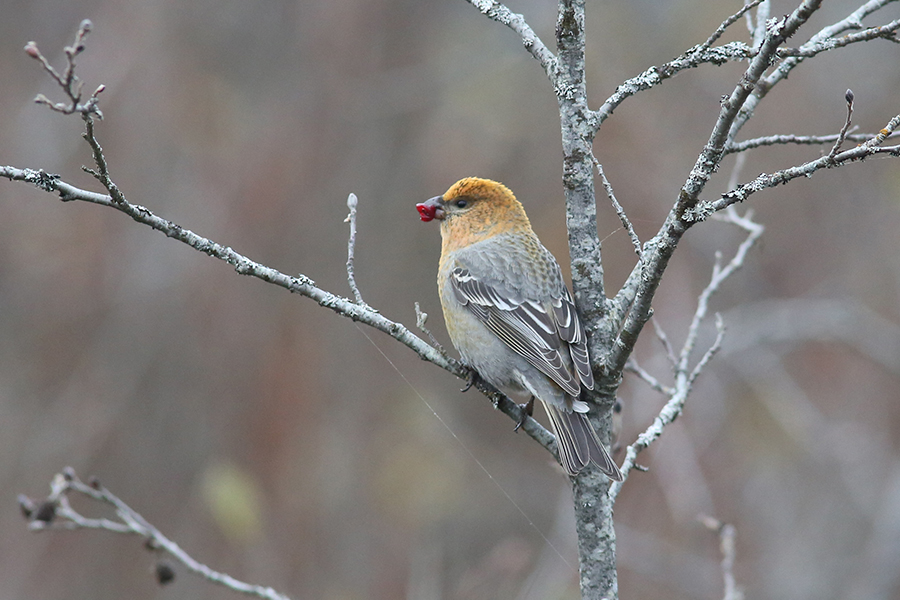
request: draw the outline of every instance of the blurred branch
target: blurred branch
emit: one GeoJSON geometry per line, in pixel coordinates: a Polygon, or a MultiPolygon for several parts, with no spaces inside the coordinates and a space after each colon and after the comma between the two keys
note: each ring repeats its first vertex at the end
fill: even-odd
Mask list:
{"type": "Polygon", "coordinates": [[[724,593],[723,600],[743,600],[744,596],[743,592],[737,584],[733,573],[736,553],[735,542],[736,531],[733,525],[722,522],[712,517],[706,516],[700,518],[701,522],[709,529],[718,533],[720,544],[720,550],[722,555],[721,568],[724,584],[724,593]]]}
{"type": "MultiPolygon", "coordinates": [[[[29,522],[29,528],[34,531],[44,531],[50,529],[97,529],[119,534],[136,535],[145,540],[145,545],[149,550],[165,552],[183,565],[191,572],[209,581],[247,595],[270,600],[289,600],[289,598],[271,588],[241,582],[226,574],[216,571],[192,558],[174,542],[164,535],[132,508],[93,479],[88,483],[81,482],[72,468],[68,467],[53,477],[50,495],[39,503],[21,495],[19,499],[20,506],[29,522]],[[114,510],[118,520],[85,517],[71,507],[69,500],[71,494],[79,495],[110,507],[114,510]]],[[[175,576],[171,571],[158,565],[156,572],[160,583],[168,583],[175,576]]]]}
{"type": "Polygon", "coordinates": [[[803,298],[799,299],[775,299],[744,305],[729,312],[728,317],[731,334],[728,350],[723,354],[733,362],[738,361],[737,357],[761,345],[776,346],[786,350],[806,341],[837,342],[845,344],[890,373],[900,376],[900,326],[862,305],[829,299],[803,298]]]}
{"type": "MultiPolygon", "coordinates": [[[[666,427],[680,415],[696,379],[720,348],[724,337],[724,327],[720,315],[716,316],[716,338],[694,367],[690,369],[690,361],[695,349],[701,325],[708,315],[709,300],[733,274],[742,267],[749,251],[756,243],[764,231],[764,227],[752,220],[752,211],[740,216],[735,208],[731,207],[721,216],[721,220],[731,223],[747,232],[747,236],[737,249],[734,255],[726,265],[721,264],[721,253],[717,253],[710,281],[699,296],[697,304],[685,341],[676,356],[661,329],[657,330],[671,360],[674,359],[674,386],[668,388],[659,383],[656,378],[637,369],[633,361],[631,370],[654,388],[667,394],[668,400],[649,427],[626,450],[626,457],[620,468],[626,480],[631,469],[635,467],[638,454],[649,446],[661,436],[666,427]]],[[[614,500],[618,495],[624,482],[613,482],[609,494],[614,500]]]]}
{"type": "Polygon", "coordinates": [[[662,384],[658,379],[641,367],[635,358],[631,357],[625,366],[625,371],[630,372],[636,375],[654,390],[666,396],[671,396],[674,392],[674,388],[662,384]]]}

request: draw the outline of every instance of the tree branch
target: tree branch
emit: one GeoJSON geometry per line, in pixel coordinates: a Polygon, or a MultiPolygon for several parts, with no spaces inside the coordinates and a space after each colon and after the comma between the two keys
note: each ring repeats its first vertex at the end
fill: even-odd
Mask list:
{"type": "Polygon", "coordinates": [[[358,200],[356,195],[352,193],[348,197],[347,202],[349,213],[345,221],[349,223],[348,253],[348,257],[346,265],[348,278],[348,282],[350,289],[353,294],[357,304],[371,309],[368,304],[364,302],[356,282],[355,275],[355,249],[357,228],[356,227],[356,219],[358,200]]]}
{"type": "Polygon", "coordinates": [[[704,64],[713,64],[719,66],[731,61],[744,60],[753,53],[745,43],[735,42],[713,48],[712,46],[731,25],[755,7],[760,5],[763,0],[755,0],[743,7],[736,13],[725,20],[705,42],[689,49],[677,57],[659,67],[652,66],[639,75],[626,81],[618,86],[615,91],[596,112],[596,126],[599,127],[623,101],[639,92],[649,89],[685,70],[698,67],[704,64]]]}
{"type": "Polygon", "coordinates": [[[741,185],[724,194],[717,200],[700,202],[693,211],[694,217],[701,220],[712,214],[738,202],[742,202],[755,193],[767,188],[774,187],[800,177],[808,177],[820,169],[838,167],[851,162],[861,161],[877,154],[887,154],[894,157],[900,157],[900,146],[880,146],[884,141],[891,137],[900,124],[900,113],[891,119],[884,129],[862,144],[834,155],[826,155],[798,166],[792,167],[769,174],[763,173],[752,181],[741,185]]]}
{"type": "Polygon", "coordinates": [[[896,0],[869,0],[845,18],[833,24],[822,29],[814,35],[804,44],[799,47],[799,56],[789,56],[780,62],[772,72],[761,80],[751,96],[749,97],[734,121],[728,136],[729,141],[734,140],[738,132],[754,113],[756,107],[774,86],[786,78],[793,69],[806,59],[804,53],[816,48],[833,49],[824,47],[829,44],[828,40],[834,38],[848,30],[863,28],[862,22],[864,18],[896,0]]]}
{"type": "MultiPolygon", "coordinates": [[[[808,136],[784,134],[755,138],[738,142],[730,142],[725,149],[726,154],[740,153],[748,150],[765,146],[793,144],[802,145],[823,145],[836,142],[839,138],[839,134],[834,134],[818,136],[808,136]]],[[[862,143],[878,135],[873,133],[863,133],[857,134],[849,133],[843,138],[847,141],[862,143]]],[[[885,139],[897,139],[900,135],[896,131],[885,139]]]]}
{"type": "Polygon", "coordinates": [[[466,0],[472,5],[489,18],[508,27],[519,35],[525,48],[540,63],[552,85],[559,95],[559,85],[558,62],[557,57],[550,51],[525,20],[521,14],[514,13],[502,3],[492,0],[466,0]]]}
{"type": "MultiPolygon", "coordinates": [[[[52,478],[50,495],[39,503],[20,495],[19,502],[24,514],[29,520],[29,529],[37,532],[53,529],[98,529],[120,534],[139,536],[145,540],[145,546],[150,550],[164,552],[186,567],[189,571],[207,580],[237,592],[267,600],[289,600],[289,598],[271,588],[242,582],[227,574],[216,571],[188,555],[181,547],[162,533],[137,512],[94,479],[87,484],[80,480],[72,468],[68,467],[52,478]],[[85,517],[71,507],[68,497],[73,494],[80,495],[112,508],[119,520],[85,517]]],[[[159,566],[156,573],[161,583],[167,583],[174,575],[170,573],[164,581],[159,566]]]]}
{"type": "Polygon", "coordinates": [[[743,592],[737,584],[734,574],[734,567],[736,551],[735,544],[736,531],[733,525],[722,522],[712,517],[707,516],[699,518],[701,522],[709,529],[718,533],[720,544],[720,551],[722,555],[721,568],[724,584],[724,591],[723,600],[743,600],[744,596],[743,592]]]}
{"type": "Polygon", "coordinates": [[[620,221],[627,232],[634,248],[637,256],[640,260],[643,254],[641,243],[631,222],[615,195],[611,184],[607,178],[602,166],[600,162],[592,154],[592,160],[601,179],[601,182],[608,197],[620,221]]]}
{"type": "MultiPolygon", "coordinates": [[[[626,450],[626,457],[620,469],[627,480],[629,472],[635,467],[638,454],[648,447],[661,436],[666,427],[682,413],[685,402],[697,377],[721,346],[724,334],[724,328],[718,315],[716,324],[717,334],[716,339],[693,369],[689,370],[689,364],[695,348],[700,326],[708,314],[709,298],[720,289],[724,282],[742,267],[749,251],[763,233],[765,227],[752,221],[752,212],[741,216],[732,207],[721,219],[742,228],[748,234],[726,266],[721,266],[721,256],[717,256],[710,281],[701,293],[685,341],[677,355],[674,365],[674,385],[667,390],[669,398],[652,423],[626,450]]],[[[613,482],[609,494],[615,501],[624,482],[613,482]]],[[[662,336],[669,355],[675,356],[666,338],[662,336]]],[[[662,385],[651,385],[656,389],[663,389],[662,385]]],[[[647,381],[655,381],[655,378],[641,378],[647,381]]]]}
{"type": "MultiPolygon", "coordinates": [[[[60,111],[69,114],[79,112],[85,123],[84,138],[91,148],[96,169],[82,168],[97,179],[107,190],[109,194],[101,194],[79,188],[62,180],[59,175],[49,174],[42,170],[22,169],[10,166],[0,166],[0,176],[10,180],[28,182],[47,192],[57,193],[64,202],[79,200],[112,208],[127,215],[137,222],[147,226],[210,256],[231,264],[237,273],[253,277],[309,298],[340,315],[367,325],[385,333],[414,351],[419,357],[438,366],[464,380],[470,381],[470,369],[420,338],[403,325],[386,318],[363,302],[355,285],[353,258],[355,242],[355,212],[352,200],[348,198],[351,233],[348,245],[348,279],[357,301],[336,295],[316,286],[313,280],[302,274],[290,276],[252,260],[229,247],[217,243],[162,217],[156,215],[146,207],[129,202],[112,179],[104,152],[95,134],[94,117],[100,117],[97,94],[104,90],[102,85],[87,102],[82,103],[74,87],[79,80],[74,73],[74,57],[83,50],[84,31],[90,31],[90,21],[84,21],[78,35],[76,47],[65,50],[70,62],[63,77],[55,73],[31,41],[25,48],[30,56],[39,56],[44,67],[72,100],[70,110],[60,111]]],[[[517,422],[521,422],[523,411],[519,405],[482,380],[477,379],[474,384],[499,410],[517,422]]],[[[528,418],[520,428],[555,456],[555,441],[553,435],[533,419],[528,418]]],[[[40,102],[57,110],[52,103],[40,102]]]]}
{"type": "Polygon", "coordinates": [[[642,267],[634,297],[616,297],[621,304],[631,306],[619,336],[619,341],[613,348],[608,359],[609,366],[615,373],[621,371],[651,313],[651,304],[669,260],[682,236],[699,218],[694,209],[706,184],[719,167],[732,124],[773,58],[777,48],[801,26],[821,6],[821,0],[805,0],[795,11],[776,23],[771,23],[757,53],[730,95],[723,99],[718,117],[706,145],[698,158],[671,211],[657,235],[646,244],[644,250],[645,262],[642,267]]]}

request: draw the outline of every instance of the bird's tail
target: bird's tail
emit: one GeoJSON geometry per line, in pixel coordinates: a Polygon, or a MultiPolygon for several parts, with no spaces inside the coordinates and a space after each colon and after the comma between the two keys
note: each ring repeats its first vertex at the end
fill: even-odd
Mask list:
{"type": "Polygon", "coordinates": [[[586,414],[575,412],[566,412],[548,403],[542,402],[548,415],[557,440],[557,445],[560,459],[563,467],[570,476],[576,475],[590,462],[594,462],[603,473],[612,480],[623,481],[623,475],[603,445],[588,419],[586,414]]]}

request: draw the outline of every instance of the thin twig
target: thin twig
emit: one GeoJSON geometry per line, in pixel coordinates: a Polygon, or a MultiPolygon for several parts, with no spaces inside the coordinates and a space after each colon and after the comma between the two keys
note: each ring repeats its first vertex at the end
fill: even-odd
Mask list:
{"type": "MultiPolygon", "coordinates": [[[[765,146],[792,144],[803,145],[821,145],[833,143],[839,138],[839,134],[833,134],[817,136],[806,136],[787,134],[765,136],[728,144],[725,150],[726,154],[739,153],[752,149],[765,146]]],[[[865,142],[873,138],[877,134],[871,133],[847,133],[844,140],[859,143],[865,142]]],[[[900,137],[899,133],[895,132],[889,136],[892,140],[900,137]]],[[[853,131],[855,127],[848,130],[853,131]]]]}
{"type": "Polygon", "coordinates": [[[709,516],[701,516],[700,521],[709,529],[718,533],[720,542],[720,551],[722,555],[721,568],[724,584],[724,591],[723,600],[743,600],[744,596],[743,592],[736,582],[734,575],[734,568],[736,553],[735,539],[736,533],[734,526],[709,516]]]}
{"type": "MultiPolygon", "coordinates": [[[[689,362],[695,346],[701,324],[707,315],[709,299],[731,275],[743,266],[747,254],[762,234],[765,227],[752,221],[752,211],[748,211],[745,215],[738,214],[737,210],[729,210],[721,218],[738,226],[748,234],[726,266],[721,266],[721,257],[717,256],[710,282],[700,294],[695,312],[684,343],[676,358],[665,335],[653,319],[657,333],[674,365],[675,383],[668,393],[669,398],[652,423],[638,437],[634,443],[627,447],[625,459],[620,469],[627,479],[628,473],[635,467],[638,454],[644,450],[660,437],[667,426],[680,416],[696,379],[715,354],[721,347],[724,331],[721,319],[717,317],[717,337],[711,346],[693,369],[689,371],[689,362]]],[[[613,482],[609,493],[615,499],[621,490],[622,482],[613,482]]]]}
{"type": "Polygon", "coordinates": [[[428,318],[428,314],[421,310],[419,303],[415,302],[414,304],[416,316],[416,323],[419,330],[428,337],[434,347],[442,354],[446,355],[446,352],[442,345],[435,337],[430,330],[425,326],[428,318]]]}
{"type": "Polygon", "coordinates": [[[622,206],[618,201],[616,197],[613,189],[604,172],[602,165],[596,157],[592,155],[591,157],[601,179],[601,182],[611,203],[623,226],[627,231],[638,258],[642,259],[643,253],[641,243],[636,233],[632,224],[622,206]]]}
{"type": "MultiPolygon", "coordinates": [[[[700,326],[706,317],[710,299],[727,279],[743,266],[747,254],[764,232],[764,226],[752,221],[752,211],[740,216],[736,210],[729,210],[722,218],[726,221],[732,223],[745,230],[749,234],[740,245],[729,263],[723,267],[721,263],[721,253],[717,253],[710,282],[699,295],[696,309],[689,327],[684,344],[680,352],[676,372],[676,377],[687,377],[686,385],[691,385],[704,364],[698,364],[694,371],[688,374],[689,361],[694,349],[699,333],[700,326]]],[[[704,357],[706,362],[718,348],[724,331],[720,323],[716,325],[719,332],[716,341],[704,357]]]]}
{"type": "Polygon", "coordinates": [[[107,162],[101,146],[94,133],[94,123],[93,116],[89,113],[82,113],[83,120],[85,121],[85,132],[82,137],[86,140],[92,150],[94,160],[98,170],[90,169],[86,167],[82,167],[83,170],[96,178],[108,191],[111,199],[115,203],[122,206],[129,204],[111,177],[107,162]]]}
{"type": "Polygon", "coordinates": [[[751,2],[746,4],[737,12],[723,21],[717,29],[699,48],[705,50],[711,47],[724,33],[727,29],[729,27],[754,8],[760,5],[765,0],[754,0],[751,2]]]}
{"type": "Polygon", "coordinates": [[[69,99],[68,103],[61,102],[56,103],[39,93],[34,102],[45,105],[52,110],[65,114],[80,112],[84,114],[95,114],[102,119],[102,114],[97,107],[96,96],[103,91],[104,86],[99,86],[87,103],[81,104],[83,83],[75,74],[75,58],[85,50],[85,40],[92,30],[93,25],[90,20],[86,19],[81,22],[72,45],[64,47],[64,53],[66,57],[66,67],[61,75],[42,54],[34,41],[28,42],[24,48],[26,54],[40,62],[44,70],[57,82],[69,99]]]}
{"type": "Polygon", "coordinates": [[[712,44],[719,39],[726,29],[755,6],[760,5],[760,1],[755,1],[741,8],[737,13],[724,20],[705,42],[689,49],[677,57],[660,66],[652,66],[639,75],[620,84],[615,91],[596,112],[596,126],[599,127],[623,101],[639,92],[655,86],[672,77],[681,71],[697,67],[703,64],[713,64],[719,66],[731,61],[744,60],[751,56],[752,49],[742,42],[734,42],[713,48],[712,44]]]}
{"type": "Polygon", "coordinates": [[[883,129],[865,142],[853,148],[842,151],[833,156],[823,156],[815,160],[769,174],[763,173],[752,181],[733,188],[715,201],[700,201],[691,212],[690,217],[702,220],[727,207],[747,199],[756,192],[785,183],[799,177],[809,177],[818,170],[837,167],[850,162],[863,160],[877,154],[886,154],[900,158],[900,146],[884,147],[880,145],[900,127],[900,114],[893,117],[883,129]]]}
{"type": "Polygon", "coordinates": [[[781,48],[777,53],[778,58],[795,57],[809,58],[821,53],[855,43],[869,41],[880,38],[900,44],[897,33],[900,28],[900,18],[883,25],[869,28],[862,31],[838,37],[827,38],[817,43],[796,48],[781,48]]]}
{"type": "Polygon", "coordinates": [[[672,346],[665,332],[662,328],[657,319],[652,319],[652,323],[656,337],[661,343],[666,353],[667,360],[668,360],[673,368],[677,366],[677,360],[672,346]]]}
{"type": "Polygon", "coordinates": [[[346,266],[349,286],[353,294],[357,304],[363,306],[370,308],[368,304],[364,302],[357,285],[355,278],[354,262],[355,256],[356,232],[356,219],[358,199],[354,193],[350,193],[348,197],[347,202],[349,213],[345,221],[349,223],[348,256],[346,266]]]}
{"type": "Polygon", "coordinates": [[[692,385],[702,371],[721,348],[725,333],[724,321],[720,313],[715,313],[715,323],[717,334],[713,344],[707,350],[692,370],[688,377],[688,385],[692,385]]]}
{"type": "Polygon", "coordinates": [[[845,95],[845,99],[847,103],[847,114],[845,122],[831,150],[828,155],[829,159],[833,160],[843,143],[850,128],[853,110],[854,95],[851,89],[847,89],[845,95]]]}
{"type": "Polygon", "coordinates": [[[671,396],[674,392],[674,388],[661,383],[658,379],[641,367],[634,357],[631,357],[625,366],[625,371],[633,373],[650,386],[654,390],[666,396],[671,396]]]}
{"type": "Polygon", "coordinates": [[[119,534],[136,535],[144,539],[146,548],[165,552],[182,564],[192,573],[237,592],[269,600],[289,600],[289,598],[271,588],[242,582],[226,574],[214,570],[190,556],[173,541],[164,535],[141,515],[95,480],[88,484],[80,480],[72,468],[68,467],[52,479],[51,494],[41,503],[41,507],[49,507],[40,514],[29,510],[29,499],[20,497],[20,502],[26,515],[30,517],[29,528],[34,531],[42,531],[50,529],[99,529],[119,534]],[[113,508],[119,521],[103,518],[91,518],[83,516],[72,508],[68,500],[69,494],[77,494],[113,508]]]}

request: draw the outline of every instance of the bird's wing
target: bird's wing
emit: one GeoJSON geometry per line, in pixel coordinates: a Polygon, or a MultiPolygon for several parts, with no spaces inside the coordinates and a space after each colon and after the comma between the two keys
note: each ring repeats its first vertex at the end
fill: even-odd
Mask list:
{"type": "Polygon", "coordinates": [[[582,384],[588,389],[593,389],[594,383],[587,346],[587,341],[585,332],[568,289],[563,285],[563,293],[558,304],[553,303],[553,310],[559,336],[567,342],[574,367],[582,384]]]}
{"type": "Polygon", "coordinates": [[[499,284],[487,282],[476,277],[466,268],[456,267],[450,274],[451,283],[457,299],[494,333],[512,349],[523,357],[533,366],[551,378],[569,395],[578,397],[581,383],[592,389],[593,379],[588,363],[585,335],[567,289],[560,298],[554,298],[544,303],[524,298],[519,294],[499,284]],[[560,352],[570,352],[576,373],[571,370],[560,352]]]}

